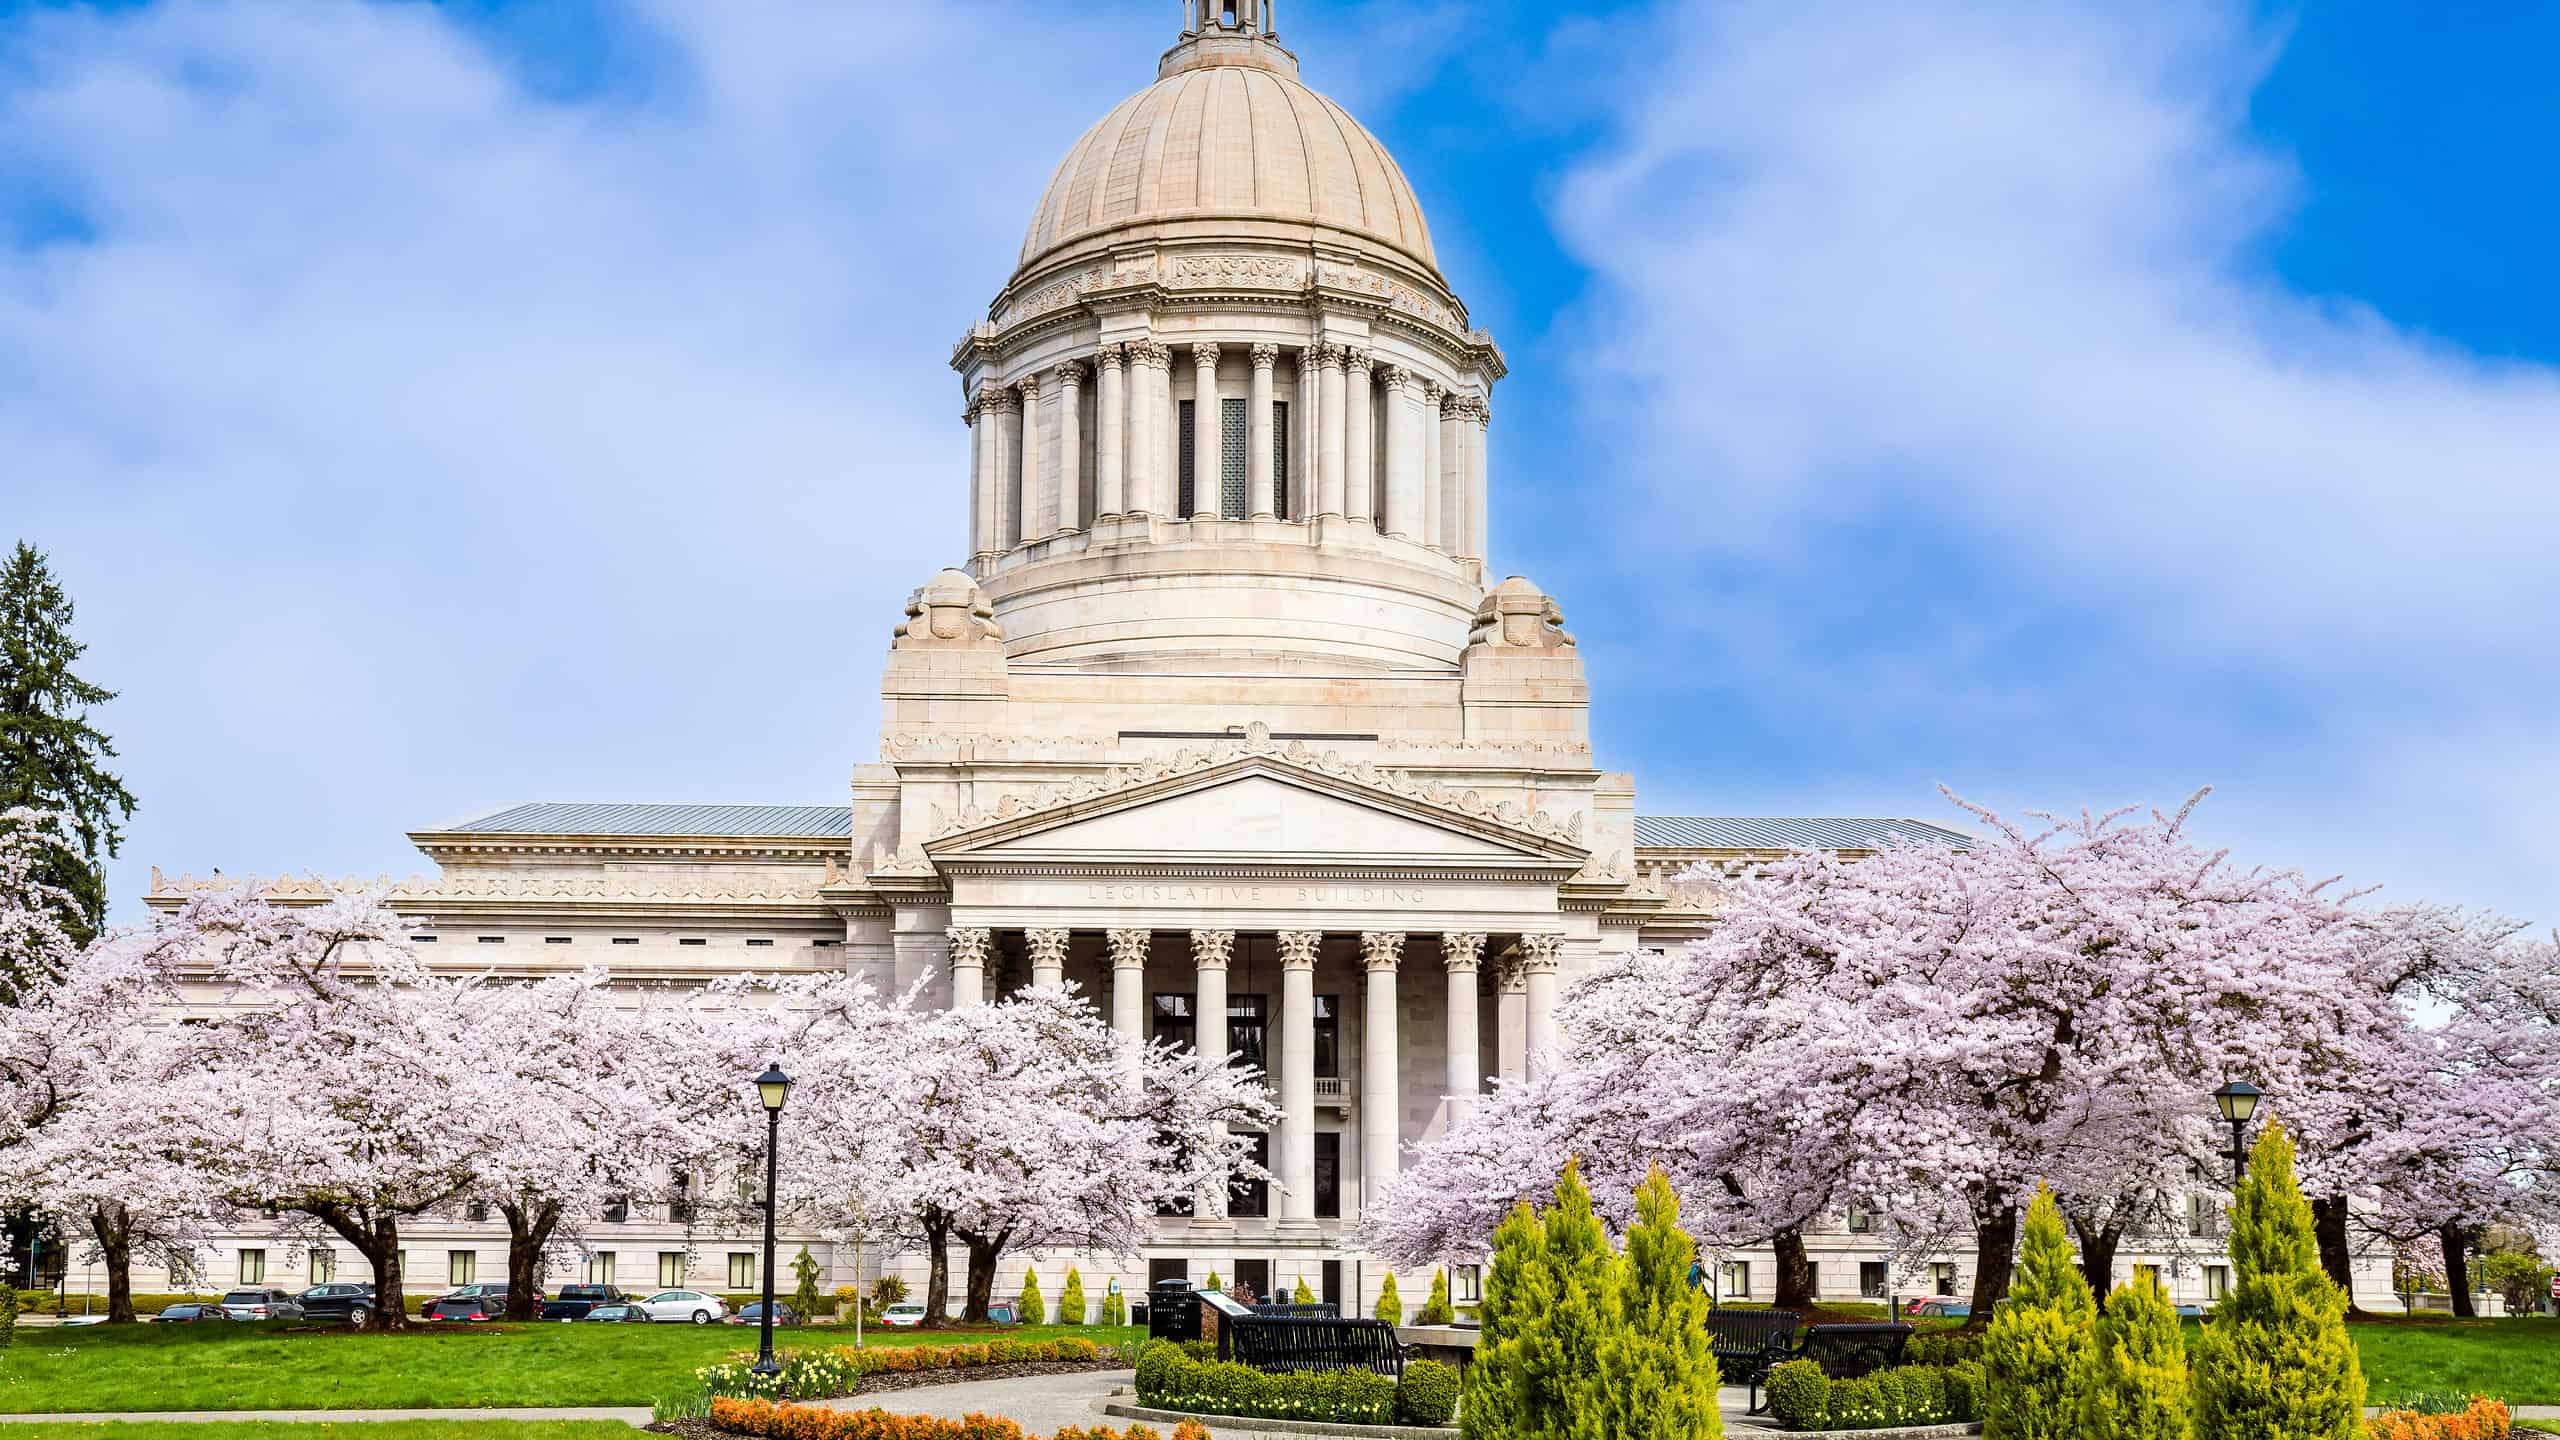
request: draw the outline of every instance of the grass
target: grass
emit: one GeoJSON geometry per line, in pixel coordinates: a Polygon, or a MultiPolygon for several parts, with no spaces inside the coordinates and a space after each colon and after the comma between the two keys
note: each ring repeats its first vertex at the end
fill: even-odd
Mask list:
{"type": "Polygon", "coordinates": [[[11,1425],[12,1440],[200,1440],[634,1440],[639,1432],[619,1421],[550,1421],[230,1422],[153,1422],[35,1423],[11,1425]]]}
{"type": "Polygon", "coordinates": [[[2560,1404],[2560,1321],[2541,1317],[2465,1321],[2437,1320],[2388,1320],[2353,1324],[2349,1330],[2360,1351],[2371,1403],[2386,1405],[2403,1396],[2419,1392],[2456,1392],[2487,1395],[2516,1404],[2560,1404]]]}
{"type": "MultiPolygon", "coordinates": [[[[531,1324],[433,1327],[402,1335],[357,1334],[340,1327],[122,1326],[22,1332],[0,1355],[0,1413],[257,1409],[642,1406],[692,1389],[694,1368],[754,1350],[755,1330],[729,1326],[531,1324]]],[[[1078,1334],[1103,1343],[1130,1344],[1141,1332],[1133,1328],[1019,1326],[980,1332],[866,1331],[866,1345],[976,1342],[999,1334],[1028,1340],[1078,1334]]],[[[850,1343],[851,1330],[825,1326],[778,1337],[784,1349],[850,1343]]],[[[157,1426],[145,1440],[175,1440],[157,1426]]],[[[27,1440],[13,1426],[0,1440],[27,1440]]],[[[386,1433],[367,1428],[361,1440],[378,1440],[386,1433]]]]}

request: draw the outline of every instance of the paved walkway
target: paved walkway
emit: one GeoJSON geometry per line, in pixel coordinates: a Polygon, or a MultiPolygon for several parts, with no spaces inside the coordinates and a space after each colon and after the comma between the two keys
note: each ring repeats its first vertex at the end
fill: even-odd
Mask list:
{"type": "Polygon", "coordinates": [[[45,1414],[0,1414],[0,1423],[199,1422],[327,1422],[436,1420],[621,1421],[636,1427],[648,1424],[654,1416],[648,1407],[592,1407],[580,1408],[381,1409],[100,1412],[45,1414]]]}

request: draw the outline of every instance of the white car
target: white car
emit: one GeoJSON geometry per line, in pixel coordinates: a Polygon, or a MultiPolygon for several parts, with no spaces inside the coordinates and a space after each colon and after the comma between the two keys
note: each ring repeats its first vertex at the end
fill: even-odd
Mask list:
{"type": "Polygon", "coordinates": [[[636,1302],[651,1321],[687,1321],[699,1325],[706,1325],[726,1317],[728,1307],[718,1296],[689,1290],[663,1290],[636,1302]]]}
{"type": "Polygon", "coordinates": [[[903,1328],[920,1326],[925,1318],[925,1307],[919,1303],[908,1302],[889,1305],[882,1313],[881,1323],[887,1326],[903,1328]]]}

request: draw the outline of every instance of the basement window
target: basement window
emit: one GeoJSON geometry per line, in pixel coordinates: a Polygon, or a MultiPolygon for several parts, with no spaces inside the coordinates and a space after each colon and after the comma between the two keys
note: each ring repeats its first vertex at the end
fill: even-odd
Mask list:
{"type": "Polygon", "coordinates": [[[545,945],[568,945],[572,943],[572,937],[555,936],[545,938],[545,945]]]}
{"type": "Polygon", "coordinates": [[[610,941],[614,945],[637,945],[641,942],[635,937],[615,937],[610,941]]]}
{"type": "Polygon", "coordinates": [[[426,934],[412,937],[417,944],[433,944],[439,942],[440,937],[432,934],[426,934]]]}
{"type": "Polygon", "coordinates": [[[492,936],[485,935],[477,937],[478,943],[486,945],[493,944],[504,944],[507,938],[503,936],[492,936]]]}
{"type": "Polygon", "coordinates": [[[746,946],[750,948],[770,948],[774,943],[771,939],[759,938],[751,938],[745,941],[746,946]]]}
{"type": "Polygon", "coordinates": [[[706,946],[708,942],[703,938],[681,938],[678,942],[680,946],[691,947],[699,947],[706,946]]]}

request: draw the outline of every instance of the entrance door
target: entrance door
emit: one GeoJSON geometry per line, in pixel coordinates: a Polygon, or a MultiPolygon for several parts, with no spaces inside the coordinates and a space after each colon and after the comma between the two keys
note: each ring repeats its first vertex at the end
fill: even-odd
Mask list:
{"type": "Polygon", "coordinates": [[[1338,1260],[1327,1260],[1322,1262],[1321,1294],[1320,1299],[1325,1303],[1335,1306],[1337,1315],[1343,1302],[1343,1283],[1342,1262],[1338,1260]]]}
{"type": "Polygon", "coordinates": [[[1250,1259],[1238,1258],[1235,1262],[1235,1277],[1238,1289],[1248,1289],[1257,1303],[1269,1303],[1280,1297],[1275,1297],[1272,1290],[1271,1263],[1266,1259],[1250,1259]]]}

